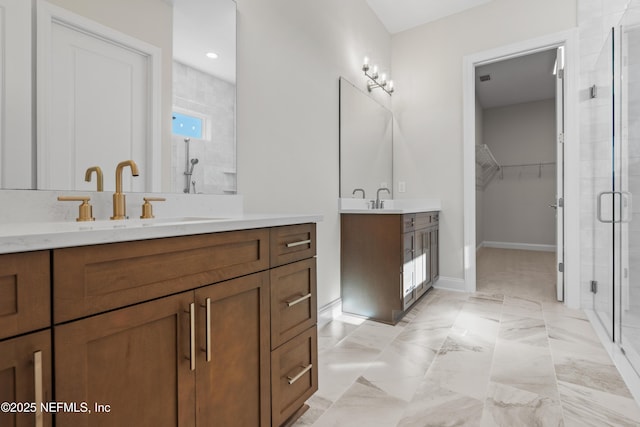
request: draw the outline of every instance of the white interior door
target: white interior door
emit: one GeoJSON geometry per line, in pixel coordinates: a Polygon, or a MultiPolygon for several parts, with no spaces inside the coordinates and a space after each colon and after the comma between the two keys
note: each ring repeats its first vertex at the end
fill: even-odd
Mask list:
{"type": "Polygon", "coordinates": [[[154,142],[153,101],[160,96],[153,92],[153,64],[148,53],[141,49],[138,42],[87,19],[41,2],[39,6],[38,41],[38,189],[53,189],[95,190],[95,184],[83,181],[87,167],[100,166],[107,175],[104,186],[106,191],[114,191],[115,181],[110,175],[120,161],[131,159],[138,163],[141,177],[133,179],[128,174],[124,174],[123,187],[126,191],[153,191],[152,179],[154,142]]]}
{"type": "Polygon", "coordinates": [[[564,133],[565,135],[564,122],[564,46],[557,48],[556,65],[557,63],[556,76],[556,123],[558,139],[557,143],[556,162],[556,242],[557,273],[556,288],[558,301],[564,301],[564,133]]]}

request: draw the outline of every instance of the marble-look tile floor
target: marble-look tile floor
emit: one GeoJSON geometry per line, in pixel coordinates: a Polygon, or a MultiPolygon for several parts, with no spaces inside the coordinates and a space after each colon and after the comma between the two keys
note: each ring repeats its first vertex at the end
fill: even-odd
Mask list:
{"type": "Polygon", "coordinates": [[[319,329],[319,390],[309,401],[311,408],[294,426],[332,426],[403,427],[416,426],[640,426],[640,410],[583,312],[569,309],[549,298],[482,292],[471,294],[432,289],[411,310],[399,324],[391,326],[343,314],[319,329]]]}

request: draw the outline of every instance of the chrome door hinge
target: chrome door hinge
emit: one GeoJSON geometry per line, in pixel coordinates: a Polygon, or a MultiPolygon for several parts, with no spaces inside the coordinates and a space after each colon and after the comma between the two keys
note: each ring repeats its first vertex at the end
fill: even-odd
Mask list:
{"type": "Polygon", "coordinates": [[[594,280],[593,279],[590,283],[590,288],[591,292],[595,294],[596,293],[598,292],[598,282],[594,280]]]}
{"type": "Polygon", "coordinates": [[[558,80],[559,79],[563,79],[564,77],[564,69],[559,69],[557,73],[558,80]]]}
{"type": "Polygon", "coordinates": [[[560,262],[558,265],[558,271],[560,272],[564,272],[564,263],[560,262]]]}
{"type": "Polygon", "coordinates": [[[564,133],[560,133],[558,136],[558,143],[563,144],[565,139],[564,133]]]}
{"type": "Polygon", "coordinates": [[[594,83],[589,89],[589,94],[591,99],[593,99],[597,97],[597,87],[594,83]]]}
{"type": "Polygon", "coordinates": [[[558,201],[558,207],[564,207],[564,200],[563,198],[559,198],[558,201]]]}

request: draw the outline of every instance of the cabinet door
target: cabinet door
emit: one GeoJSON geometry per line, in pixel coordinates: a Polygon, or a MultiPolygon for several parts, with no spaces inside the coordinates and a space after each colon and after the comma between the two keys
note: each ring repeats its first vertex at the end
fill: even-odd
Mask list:
{"type": "MultiPolygon", "coordinates": [[[[47,330],[0,342],[0,402],[8,402],[18,404],[48,402],[52,400],[51,385],[51,344],[50,331],[47,330]]],[[[38,408],[37,413],[22,410],[15,412],[8,412],[0,411],[0,426],[13,427],[52,426],[52,420],[51,413],[41,413],[38,408]]],[[[37,409],[29,406],[29,411],[37,409]]]]}
{"type": "Polygon", "coordinates": [[[431,249],[431,275],[430,273],[432,283],[435,283],[439,276],[439,230],[437,227],[432,229],[430,233],[431,249]]]}
{"type": "Polygon", "coordinates": [[[195,418],[194,372],[191,362],[195,356],[191,344],[195,342],[195,331],[191,326],[191,318],[195,319],[196,307],[190,305],[193,301],[192,291],[125,308],[55,327],[55,380],[56,400],[62,402],[87,402],[92,413],[79,413],[61,412],[56,415],[56,427],[140,426],[157,427],[193,426],[195,418]],[[103,412],[98,411],[95,405],[103,405],[103,412]]]}
{"type": "Polygon", "coordinates": [[[196,420],[198,426],[238,426],[255,427],[269,425],[270,403],[269,371],[270,367],[269,318],[269,272],[262,272],[196,290],[196,301],[200,307],[198,325],[199,331],[196,384],[197,407],[196,420]]]}
{"type": "Polygon", "coordinates": [[[430,250],[431,246],[430,241],[430,232],[426,229],[423,229],[416,231],[416,239],[417,245],[415,261],[416,275],[416,297],[419,297],[427,291],[431,282],[431,255],[430,250]]]}
{"type": "Polygon", "coordinates": [[[415,264],[414,260],[415,254],[415,232],[403,233],[403,263],[402,270],[403,284],[402,288],[403,296],[403,308],[405,310],[415,302],[415,264]]]}

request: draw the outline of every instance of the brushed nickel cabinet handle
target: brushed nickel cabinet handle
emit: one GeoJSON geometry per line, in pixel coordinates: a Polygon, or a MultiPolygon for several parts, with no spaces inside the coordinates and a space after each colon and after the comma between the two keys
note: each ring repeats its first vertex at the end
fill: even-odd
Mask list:
{"type": "Polygon", "coordinates": [[[307,294],[298,298],[294,300],[287,301],[287,306],[290,307],[302,302],[306,300],[307,299],[311,298],[312,294],[310,293],[307,294]]]}
{"type": "Polygon", "coordinates": [[[42,359],[42,351],[36,351],[34,354],[34,384],[35,396],[34,400],[36,405],[35,416],[35,427],[43,427],[44,423],[44,417],[41,409],[41,405],[43,401],[43,382],[42,359]]]}
{"type": "Polygon", "coordinates": [[[287,376],[288,383],[291,385],[292,384],[299,380],[302,376],[312,369],[312,364],[310,364],[305,367],[301,367],[304,369],[296,375],[292,377],[291,376],[287,376]]]}
{"type": "Polygon", "coordinates": [[[204,307],[206,311],[205,320],[205,343],[206,361],[211,362],[212,349],[211,336],[211,298],[206,298],[204,307]]]}
{"type": "Polygon", "coordinates": [[[191,303],[189,308],[190,322],[190,368],[193,372],[196,367],[196,359],[195,355],[196,351],[195,346],[196,346],[195,333],[195,303],[191,303]]]}
{"type": "Polygon", "coordinates": [[[288,248],[299,246],[312,243],[311,242],[311,239],[306,239],[308,240],[296,241],[298,242],[287,243],[286,246],[288,248]]]}

